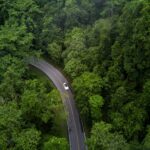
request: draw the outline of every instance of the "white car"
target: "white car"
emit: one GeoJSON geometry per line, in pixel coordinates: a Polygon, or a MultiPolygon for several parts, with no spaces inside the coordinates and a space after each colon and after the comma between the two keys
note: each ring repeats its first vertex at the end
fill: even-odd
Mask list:
{"type": "Polygon", "coordinates": [[[68,87],[67,83],[63,83],[63,86],[65,90],[69,90],[69,85],[68,87]]]}

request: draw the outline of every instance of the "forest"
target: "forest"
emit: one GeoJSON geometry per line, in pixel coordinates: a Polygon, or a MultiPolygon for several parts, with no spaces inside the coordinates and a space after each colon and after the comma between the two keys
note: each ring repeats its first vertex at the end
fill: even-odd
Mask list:
{"type": "Polygon", "coordinates": [[[66,118],[60,94],[50,81],[37,70],[28,65],[26,60],[32,56],[47,59],[53,64],[60,68],[71,83],[75,98],[75,102],[80,114],[86,134],[86,143],[89,150],[150,150],[150,0],[0,0],[0,150],[69,150],[69,144],[67,132],[66,118]]]}

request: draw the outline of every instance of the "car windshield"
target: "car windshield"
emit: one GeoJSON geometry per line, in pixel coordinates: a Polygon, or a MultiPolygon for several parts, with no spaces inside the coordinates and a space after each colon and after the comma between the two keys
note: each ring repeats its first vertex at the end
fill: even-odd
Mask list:
{"type": "Polygon", "coordinates": [[[68,87],[69,86],[65,83],[64,82],[64,86],[68,87]]]}

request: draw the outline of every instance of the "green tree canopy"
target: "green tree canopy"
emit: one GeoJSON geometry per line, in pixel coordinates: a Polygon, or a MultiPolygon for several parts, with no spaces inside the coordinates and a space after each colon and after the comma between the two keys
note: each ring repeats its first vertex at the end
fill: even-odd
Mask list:
{"type": "Polygon", "coordinates": [[[94,95],[90,97],[89,100],[89,105],[91,112],[92,120],[97,121],[99,121],[100,120],[102,116],[101,107],[103,106],[104,102],[104,100],[102,96],[96,95],[94,95]]]}
{"type": "Polygon", "coordinates": [[[105,150],[126,150],[128,149],[127,146],[126,142],[122,135],[121,135],[117,133],[112,133],[111,131],[112,127],[111,124],[108,124],[104,122],[99,122],[101,123],[95,123],[95,124],[92,129],[91,133],[91,137],[90,137],[88,142],[89,144],[89,149],[92,150],[98,149],[105,150]]]}
{"type": "Polygon", "coordinates": [[[48,141],[44,143],[44,145],[43,150],[47,150],[51,149],[56,150],[68,150],[69,148],[69,146],[67,140],[64,138],[50,137],[48,141]]]}
{"type": "Polygon", "coordinates": [[[16,145],[15,148],[16,146],[16,150],[32,150],[30,149],[35,150],[37,150],[40,138],[41,133],[37,130],[33,128],[28,128],[30,129],[25,129],[20,132],[22,133],[20,133],[14,137],[16,145]]]}

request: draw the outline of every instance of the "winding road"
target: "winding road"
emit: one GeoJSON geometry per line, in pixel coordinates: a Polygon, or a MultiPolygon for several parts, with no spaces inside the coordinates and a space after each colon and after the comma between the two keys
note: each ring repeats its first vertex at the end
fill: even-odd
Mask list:
{"type": "Polygon", "coordinates": [[[35,67],[47,75],[48,77],[53,83],[59,91],[61,95],[62,100],[64,105],[65,110],[67,114],[68,136],[69,135],[70,150],[86,150],[87,148],[85,142],[85,138],[84,133],[79,116],[79,114],[75,105],[75,101],[74,100],[73,95],[70,89],[69,90],[65,90],[63,86],[64,81],[65,82],[68,83],[68,81],[66,79],[57,69],[47,62],[41,59],[33,58],[29,60],[29,64],[35,67]]]}

